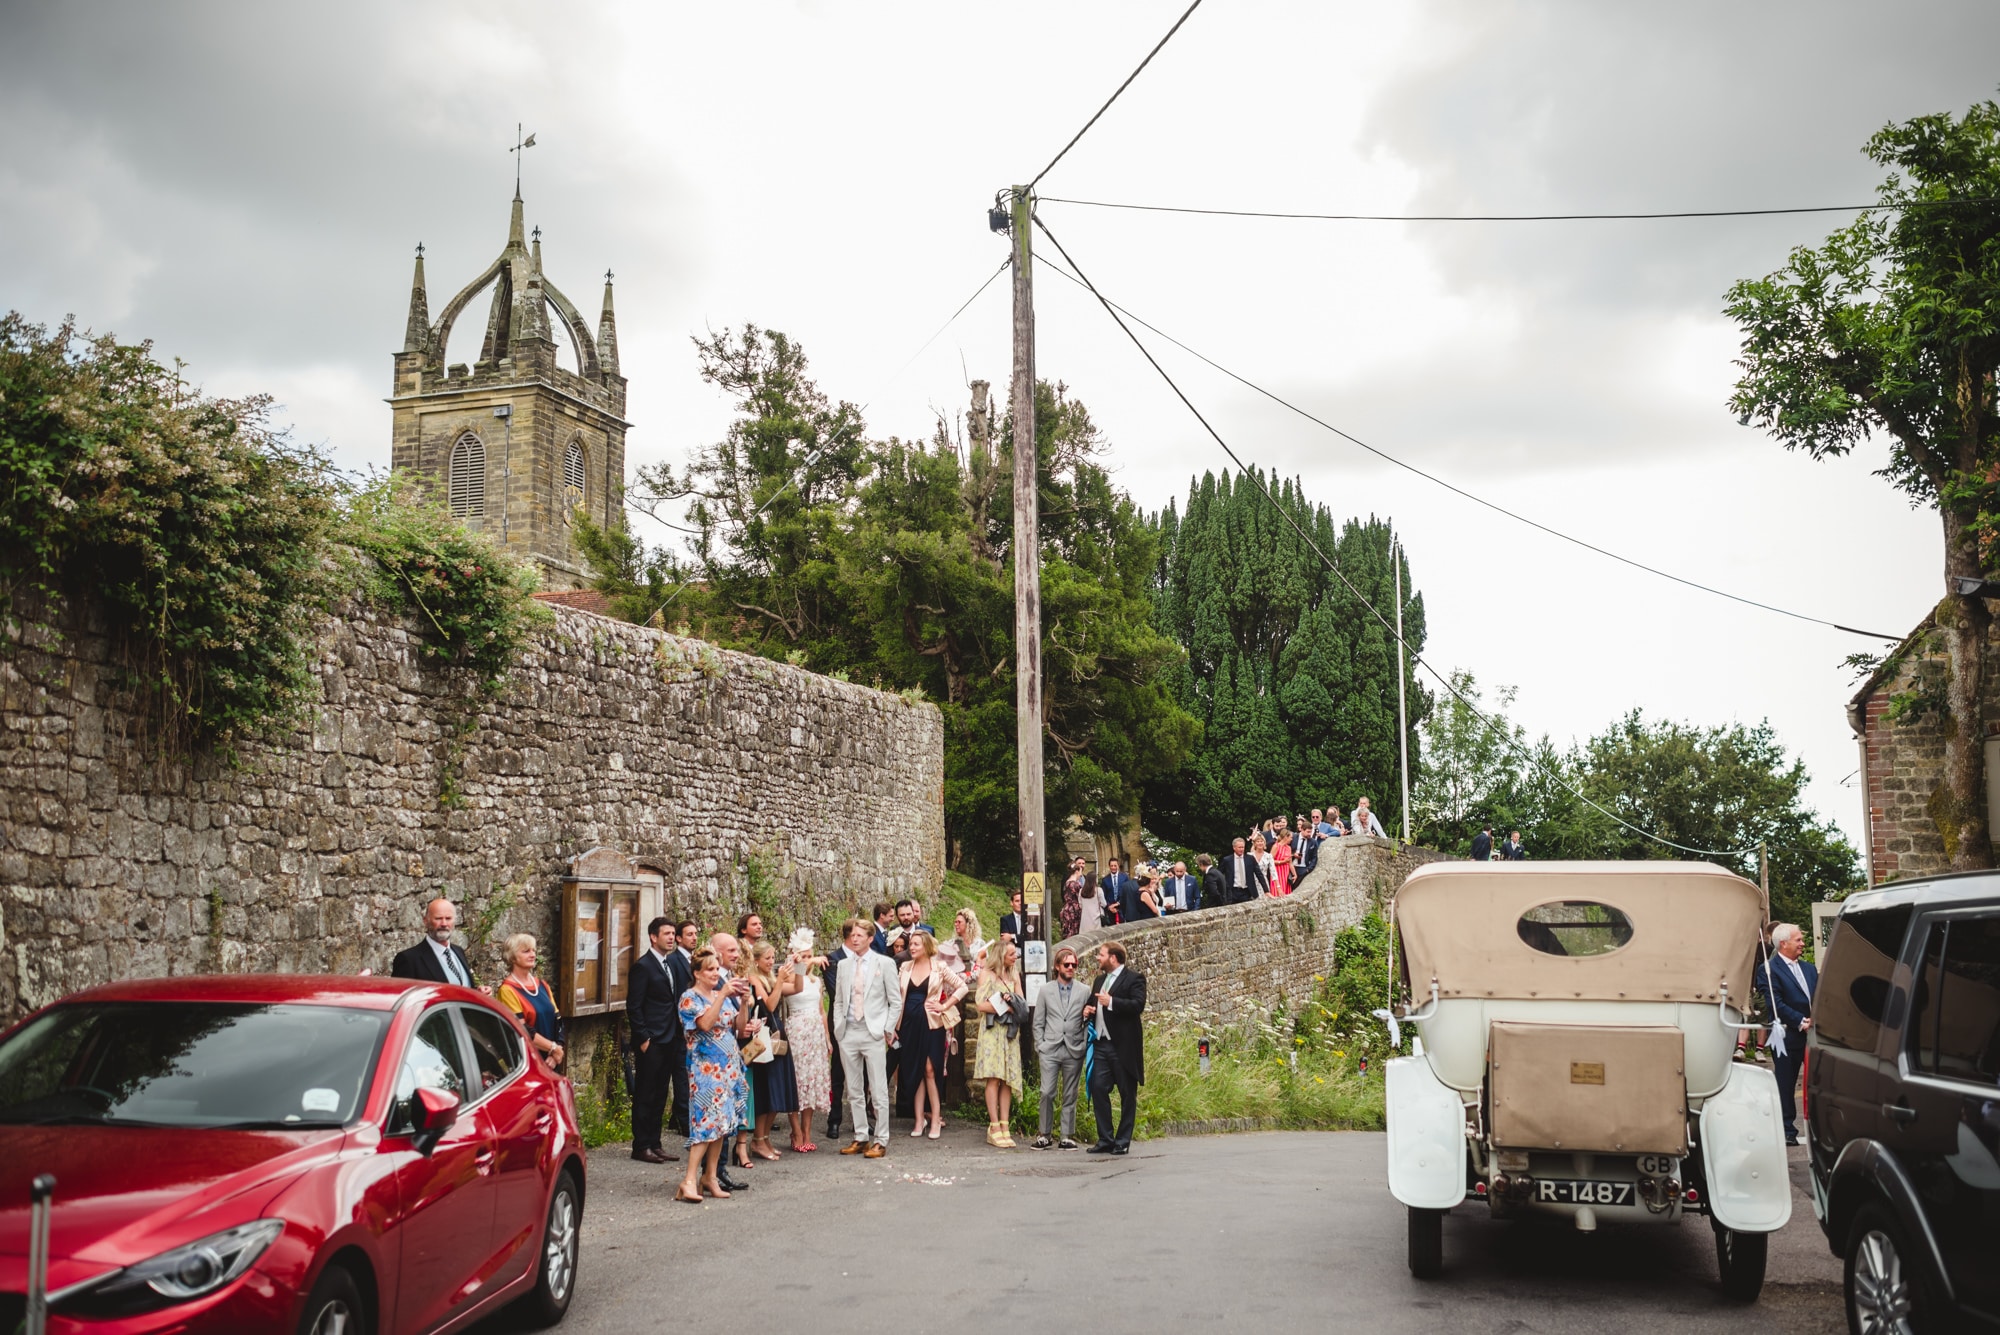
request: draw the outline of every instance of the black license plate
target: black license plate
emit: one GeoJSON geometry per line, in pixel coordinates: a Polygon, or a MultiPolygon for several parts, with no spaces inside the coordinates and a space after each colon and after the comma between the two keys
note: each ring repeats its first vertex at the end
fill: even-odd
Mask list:
{"type": "Polygon", "coordinates": [[[1538,1178],[1533,1199],[1538,1203],[1577,1205],[1632,1205],[1635,1199],[1635,1187],[1631,1182],[1538,1178]]]}

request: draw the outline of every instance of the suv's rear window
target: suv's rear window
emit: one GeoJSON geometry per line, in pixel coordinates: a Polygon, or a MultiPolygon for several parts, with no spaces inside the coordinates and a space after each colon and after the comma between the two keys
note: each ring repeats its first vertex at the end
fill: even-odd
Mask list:
{"type": "Polygon", "coordinates": [[[1813,1010],[1819,1042],[1871,1053],[1878,1042],[1893,969],[1911,917],[1911,906],[1906,904],[1872,909],[1850,909],[1843,913],[1828,949],[1813,1010]]]}
{"type": "Polygon", "coordinates": [[[1991,1086],[2000,1083],[2000,915],[1939,921],[1930,928],[1914,993],[1909,1039],[1914,1063],[1919,1070],[1945,1078],[1991,1086]]]}

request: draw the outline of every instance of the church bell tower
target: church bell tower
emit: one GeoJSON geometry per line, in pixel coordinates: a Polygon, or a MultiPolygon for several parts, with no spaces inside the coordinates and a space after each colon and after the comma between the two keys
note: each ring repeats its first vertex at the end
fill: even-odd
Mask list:
{"type": "Polygon", "coordinates": [[[511,554],[539,565],[545,590],[584,588],[589,573],[573,535],[578,510],[606,528],[622,526],[626,383],[619,370],[610,272],[606,273],[601,318],[595,336],[573,304],[545,277],[539,228],[531,241],[524,232],[522,199],[516,189],[506,245],[495,260],[444,307],[434,324],[429,318],[422,247],[418,248],[404,347],[395,357],[392,405],[392,467],[423,477],[465,523],[492,536],[511,554]],[[444,364],[453,325],[476,296],[490,288],[492,293],[477,363],[444,364]],[[558,338],[568,339],[576,370],[558,365],[558,338]]]}

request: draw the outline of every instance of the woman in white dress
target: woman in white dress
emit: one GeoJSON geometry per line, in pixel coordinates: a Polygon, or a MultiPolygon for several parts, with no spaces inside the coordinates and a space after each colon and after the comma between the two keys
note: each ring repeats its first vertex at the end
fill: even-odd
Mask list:
{"type": "Polygon", "coordinates": [[[1251,842],[1251,853],[1263,869],[1265,886],[1269,887],[1274,885],[1273,877],[1275,868],[1273,856],[1269,851],[1266,836],[1259,832],[1251,842]]]}
{"type": "Polygon", "coordinates": [[[784,998],[784,1023],[793,1065],[798,1098],[798,1110],[790,1113],[792,1150],[802,1153],[814,1151],[817,1147],[810,1138],[813,1113],[824,1113],[831,1108],[831,1053],[823,1002],[824,992],[819,961],[812,958],[810,944],[801,949],[794,941],[791,960],[801,979],[800,989],[784,998]]]}

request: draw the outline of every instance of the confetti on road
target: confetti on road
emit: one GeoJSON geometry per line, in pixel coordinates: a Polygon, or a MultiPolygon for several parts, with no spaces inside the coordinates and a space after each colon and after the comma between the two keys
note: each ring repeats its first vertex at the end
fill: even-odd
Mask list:
{"type": "Polygon", "coordinates": [[[956,1184],[959,1178],[955,1176],[944,1176],[928,1173],[905,1173],[900,1180],[922,1185],[941,1186],[951,1186],[956,1184]]]}

